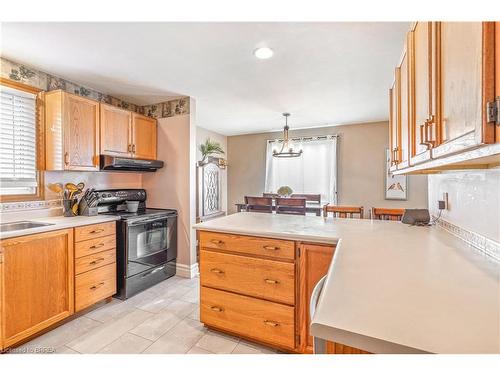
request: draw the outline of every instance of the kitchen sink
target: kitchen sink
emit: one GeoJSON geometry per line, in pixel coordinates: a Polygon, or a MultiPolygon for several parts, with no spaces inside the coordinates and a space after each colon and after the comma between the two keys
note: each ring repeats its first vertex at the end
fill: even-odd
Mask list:
{"type": "Polygon", "coordinates": [[[55,224],[50,223],[46,223],[27,221],[19,221],[17,222],[16,222],[0,224],[0,232],[5,232],[21,230],[34,228],[38,227],[54,225],[55,224]]]}

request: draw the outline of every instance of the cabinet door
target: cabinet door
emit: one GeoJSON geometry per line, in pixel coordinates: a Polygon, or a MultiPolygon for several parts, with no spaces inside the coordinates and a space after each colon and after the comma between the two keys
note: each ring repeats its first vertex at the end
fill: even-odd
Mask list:
{"type": "Polygon", "coordinates": [[[2,301],[3,341],[6,348],[42,330],[71,315],[74,309],[73,229],[69,229],[3,240],[1,242],[1,247],[3,254],[3,273],[2,282],[3,288],[2,301]]]}
{"type": "Polygon", "coordinates": [[[396,80],[394,80],[393,84],[389,90],[389,147],[390,167],[391,171],[396,169],[397,161],[398,133],[398,126],[397,119],[398,121],[397,106],[397,95],[396,80]]]}
{"type": "Polygon", "coordinates": [[[64,161],[65,169],[70,170],[88,170],[90,171],[99,169],[98,161],[99,147],[99,103],[79,96],[65,93],[63,102],[64,120],[64,161]]]}
{"type": "Polygon", "coordinates": [[[119,156],[131,156],[131,127],[132,113],[129,111],[105,104],[100,103],[100,154],[119,156]]]}
{"type": "Polygon", "coordinates": [[[492,99],[494,92],[494,25],[490,22],[440,22],[438,26],[439,46],[438,50],[440,61],[440,87],[441,119],[440,123],[441,145],[433,150],[433,157],[439,157],[447,154],[454,153],[485,143],[493,143],[495,136],[494,126],[486,123],[485,109],[487,100],[492,99]]]}
{"type": "Polygon", "coordinates": [[[310,317],[309,304],[313,289],[318,282],[327,272],[334,253],[335,248],[332,246],[306,244],[300,244],[299,270],[300,294],[300,305],[299,322],[301,342],[301,352],[312,353],[313,349],[313,339],[310,333],[310,317]]]}
{"type": "Polygon", "coordinates": [[[156,153],[157,143],[157,121],[155,119],[134,113],[132,121],[132,132],[133,154],[134,158],[151,159],[156,159],[157,151],[156,153]]]}
{"type": "Polygon", "coordinates": [[[398,169],[404,168],[409,165],[409,144],[410,124],[409,101],[409,71],[407,45],[405,45],[399,69],[399,85],[397,84],[399,91],[399,101],[398,99],[399,116],[398,149],[398,169]]]}
{"type": "MultiPolygon", "coordinates": [[[[500,98],[500,22],[495,22],[495,52],[495,95],[494,93],[495,98],[500,98]]],[[[495,128],[495,141],[500,144],[500,127],[498,124],[495,128]]]]}
{"type": "Polygon", "coordinates": [[[436,107],[436,55],[434,51],[435,43],[435,23],[429,22],[417,22],[410,34],[409,48],[410,50],[410,110],[411,140],[411,164],[419,163],[430,159],[430,149],[437,144],[436,122],[437,118],[436,107]]]}

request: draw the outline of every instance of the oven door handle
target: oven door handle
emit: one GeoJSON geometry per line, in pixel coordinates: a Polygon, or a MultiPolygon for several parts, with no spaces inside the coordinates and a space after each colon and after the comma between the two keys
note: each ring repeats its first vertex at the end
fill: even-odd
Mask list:
{"type": "Polygon", "coordinates": [[[145,273],[141,275],[141,278],[143,278],[153,274],[162,270],[165,269],[166,266],[165,265],[157,268],[155,268],[155,269],[145,273]]]}
{"type": "Polygon", "coordinates": [[[162,221],[167,220],[168,220],[168,217],[157,217],[152,219],[148,219],[132,222],[128,223],[128,225],[129,227],[141,225],[149,223],[162,221]]]}

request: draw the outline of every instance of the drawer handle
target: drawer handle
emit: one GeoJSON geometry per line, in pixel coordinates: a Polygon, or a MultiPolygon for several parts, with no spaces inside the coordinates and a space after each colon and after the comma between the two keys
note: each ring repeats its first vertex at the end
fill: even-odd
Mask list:
{"type": "Polygon", "coordinates": [[[105,244],[103,243],[101,243],[96,245],[90,246],[90,249],[95,249],[105,246],[105,244]]]}
{"type": "Polygon", "coordinates": [[[263,280],[265,281],[265,282],[269,284],[279,284],[279,281],[278,280],[268,279],[267,278],[263,280]]]}
{"type": "Polygon", "coordinates": [[[105,260],[105,258],[101,258],[103,257],[96,259],[90,262],[89,264],[94,265],[100,262],[105,260]]]}
{"type": "Polygon", "coordinates": [[[104,229],[100,228],[98,229],[96,229],[89,232],[91,234],[96,234],[104,231],[104,229]]]}
{"type": "Polygon", "coordinates": [[[267,250],[271,250],[275,251],[280,249],[279,247],[275,246],[269,246],[267,245],[262,247],[267,250]]]}
{"type": "Polygon", "coordinates": [[[279,323],[275,321],[269,320],[264,320],[264,324],[274,327],[280,326],[279,325],[279,323]]]}
{"type": "Polygon", "coordinates": [[[225,310],[220,307],[216,306],[212,306],[211,309],[212,311],[217,312],[222,312],[225,310]]]}
{"type": "Polygon", "coordinates": [[[91,290],[95,290],[104,285],[105,283],[103,282],[98,283],[100,284],[94,285],[91,287],[90,288],[91,290]]]}
{"type": "Polygon", "coordinates": [[[209,271],[217,274],[224,274],[224,271],[216,268],[214,268],[209,271]]]}
{"type": "Polygon", "coordinates": [[[223,245],[224,243],[224,241],[220,240],[214,240],[216,239],[210,241],[210,242],[216,245],[223,245]]]}

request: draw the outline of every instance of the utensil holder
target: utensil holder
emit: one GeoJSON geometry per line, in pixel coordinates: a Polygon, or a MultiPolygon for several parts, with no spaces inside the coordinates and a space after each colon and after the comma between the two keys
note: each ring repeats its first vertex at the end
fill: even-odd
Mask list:
{"type": "Polygon", "coordinates": [[[63,202],[63,216],[68,217],[78,216],[77,215],[73,210],[73,207],[76,203],[77,205],[77,199],[75,198],[71,199],[63,199],[62,204],[63,202]]]}
{"type": "Polygon", "coordinates": [[[86,216],[94,216],[98,215],[98,207],[89,207],[85,198],[80,201],[79,208],[79,215],[86,216]]]}

